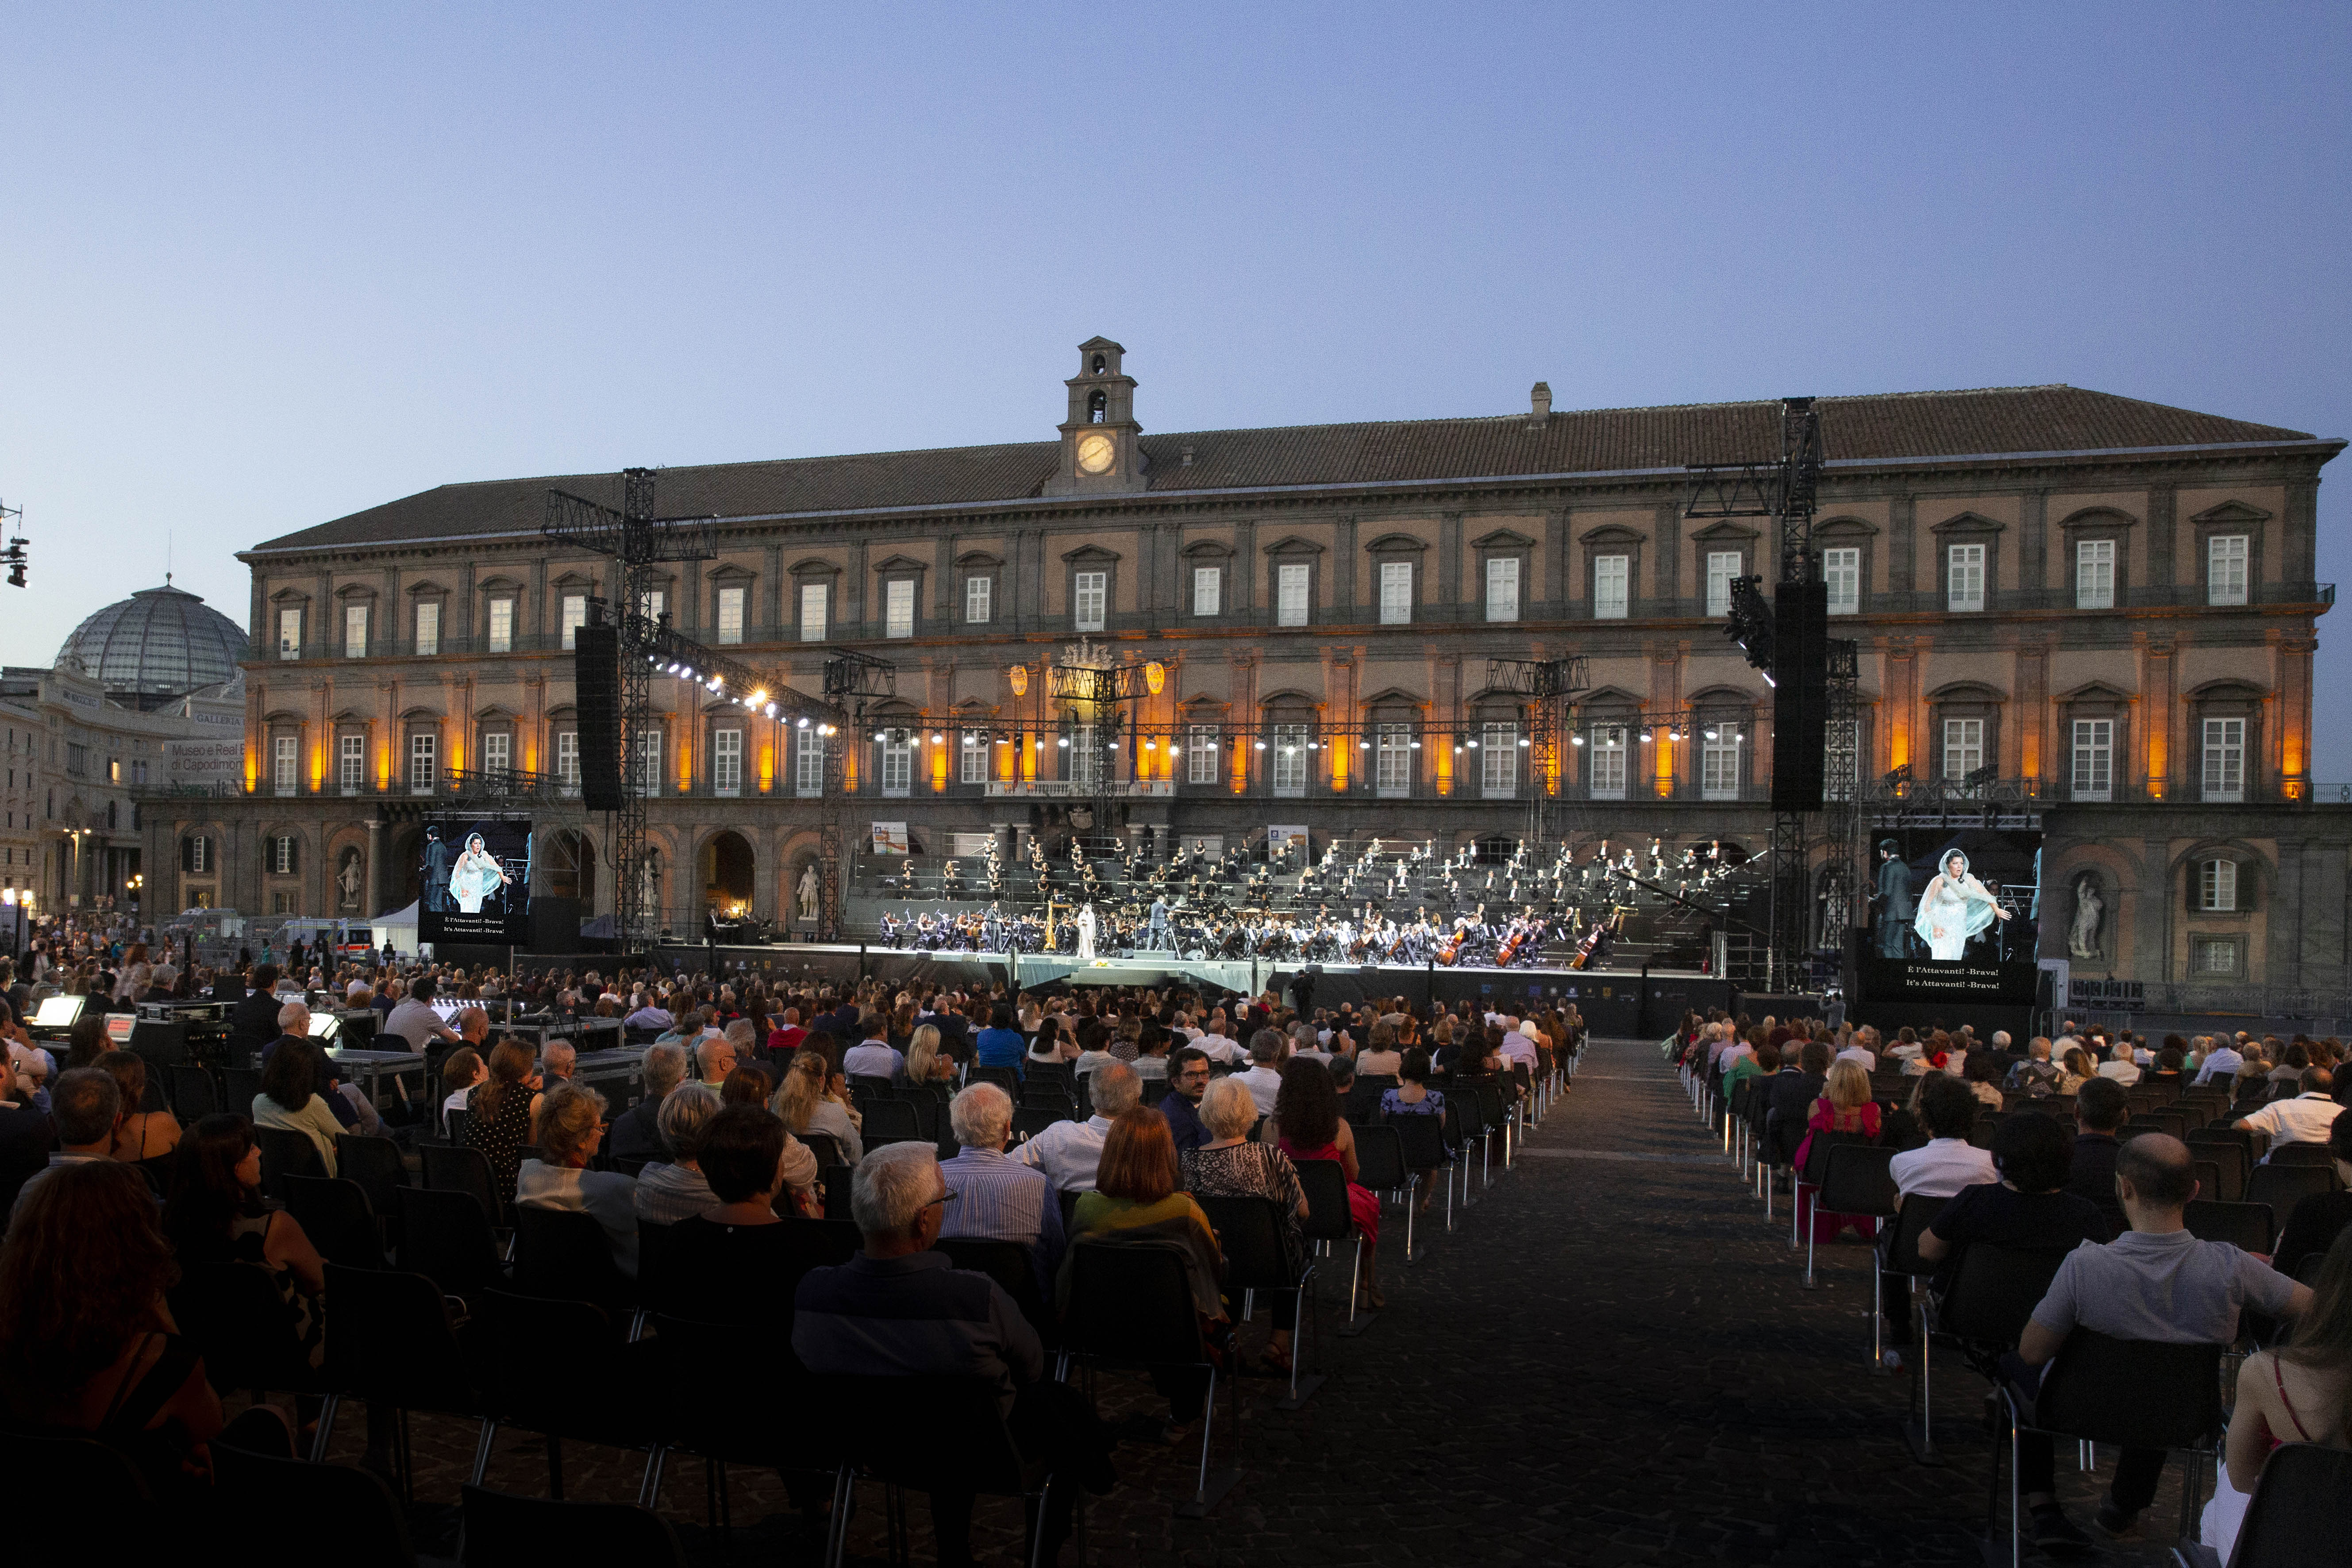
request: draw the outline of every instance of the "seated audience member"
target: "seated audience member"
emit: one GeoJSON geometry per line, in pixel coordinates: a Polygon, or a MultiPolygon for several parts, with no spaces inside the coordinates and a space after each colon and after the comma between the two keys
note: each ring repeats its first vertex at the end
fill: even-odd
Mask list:
{"type": "Polygon", "coordinates": [[[1015,1025],[1015,1013],[1009,1005],[998,1005],[990,1015],[989,1026],[979,1031],[974,1037],[976,1065],[992,1068],[1012,1068],[1017,1075],[1023,1073],[1027,1047],[1015,1025]]]}
{"type": "Polygon", "coordinates": [[[2271,1151],[2290,1143],[2325,1144],[2336,1120],[2345,1109],[2333,1100],[2334,1075],[2325,1067],[2308,1067],[2296,1077],[2294,1096],[2276,1100],[2232,1123],[2239,1130],[2260,1133],[2268,1139],[2271,1151]]]}
{"type": "Polygon", "coordinates": [[[1247,1070],[1236,1076],[1255,1100],[1261,1115],[1270,1114],[1283,1081],[1282,1065],[1287,1051],[1287,1042],[1278,1030],[1267,1028],[1255,1031],[1250,1041],[1249,1055],[1252,1065],[1247,1070]]]}
{"type": "MultiPolygon", "coordinates": [[[[1807,1131],[1794,1156],[1794,1168],[1802,1173],[1811,1159],[1815,1138],[1822,1134],[1857,1135],[1875,1142],[1881,1133],[1881,1110],[1874,1099],[1867,1073],[1855,1062],[1832,1059],[1826,1073],[1822,1096],[1814,1101],[1806,1120],[1807,1131]]],[[[1815,1242],[1832,1241],[1848,1226],[1863,1231],[1871,1226],[1870,1216],[1820,1210],[1815,1204],[1816,1190],[1807,1185],[1799,1193],[1800,1226],[1810,1225],[1815,1242]]]]}
{"type": "Polygon", "coordinates": [[[2337,1191],[2307,1194],[2295,1204],[2278,1239],[2273,1259],[2273,1267],[2288,1276],[2300,1279],[2306,1259],[2329,1250],[2339,1235],[2352,1223],[2352,1114],[2339,1116],[2329,1131],[2328,1143],[2341,1185],[2337,1191]]]}
{"type": "Polygon", "coordinates": [[[1140,1100],[1150,1101],[1161,1098],[1166,1089],[1170,1067],[1170,1053],[1174,1038],[1171,1030],[1155,1022],[1149,1022],[1142,1026],[1138,1037],[1138,1054],[1130,1065],[1138,1076],[1141,1088],[1140,1100]]]}
{"type": "Polygon", "coordinates": [[[752,1064],[747,1062],[737,1067],[729,1075],[720,1089],[721,1102],[748,1104],[765,1109],[772,1089],[770,1080],[752,1064]]]}
{"type": "Polygon", "coordinates": [[[1088,1085],[1093,1113],[1087,1121],[1058,1121],[1028,1139],[1011,1156],[1021,1163],[1043,1170],[1058,1191],[1084,1193],[1096,1189],[1097,1166],[1107,1139],[1117,1118],[1138,1104],[1141,1084],[1129,1065],[1113,1062],[1097,1069],[1088,1085]]]}
{"type": "Polygon", "coordinates": [[[767,1326],[796,1281],[799,1254],[776,1203],[787,1187],[784,1170],[787,1133],[780,1118],[756,1106],[732,1105],[720,1108],[701,1131],[699,1163],[716,1202],[701,1215],[678,1221],[668,1233],[660,1289],[682,1316],[729,1324],[767,1326]]]}
{"type": "MultiPolygon", "coordinates": [[[[1097,1188],[1081,1194],[1071,1216],[1070,1244],[1056,1287],[1059,1305],[1067,1311],[1076,1248],[1087,1239],[1122,1241],[1149,1239],[1173,1242],[1185,1253],[1192,1308],[1214,1352],[1222,1354],[1232,1343],[1221,1291],[1224,1263],[1213,1229],[1192,1195],[1181,1190],[1181,1170],[1163,1118],[1148,1108],[1131,1107],[1119,1112],[1104,1143],[1097,1188]]],[[[1200,1415],[1206,1394],[1206,1376],[1173,1371],[1154,1374],[1155,1386],[1171,1400],[1171,1417],[1181,1426],[1200,1415]]]]}
{"type": "Polygon", "coordinates": [[[467,1110],[472,1089],[487,1077],[487,1068],[480,1054],[473,1047],[461,1047],[447,1054],[443,1062],[442,1070],[446,1093],[440,1110],[440,1121],[446,1132],[449,1112],[467,1110]]]}
{"type": "Polygon", "coordinates": [[[1972,1051],[1968,1054],[1961,1076],[1976,1100],[1997,1112],[2004,1108],[2004,1098],[1996,1081],[1999,1064],[1990,1052],[1972,1051]]]}
{"type": "MultiPolygon", "coordinates": [[[[2077,1326],[2125,1340],[2228,1345],[2236,1340],[2243,1306],[2273,1317],[2301,1317],[2312,1301],[2311,1290],[2228,1243],[2200,1241],[2185,1229],[2184,1210],[2198,1189],[2189,1149],[2169,1135],[2149,1132],[2125,1143],[2117,1156],[2116,1190],[2132,1228],[2107,1245],[2084,1245],[2069,1253],[2024,1329],[2013,1365],[2019,1381],[2032,1388],[2077,1326]]],[[[2032,1516],[2032,1539],[2042,1547],[2074,1547],[2089,1540],[2066,1516],[2054,1496],[2051,1439],[2028,1432],[2018,1438],[2017,1483],[2032,1516]]],[[[2094,1521],[2102,1533],[2117,1539],[2133,1533],[2139,1512],[2152,1500],[2168,1456],[2163,1449],[2122,1449],[2108,1492],[2094,1521]]]]}
{"type": "Polygon", "coordinates": [[[1825,1042],[1806,1042],[1793,1051],[1782,1050],[1782,1068],[1769,1081],[1767,1092],[1766,1142],[1782,1164],[1790,1163],[1805,1133],[1805,1124],[1813,1103],[1822,1096],[1832,1056],[1825,1042]]]}
{"type": "Polygon", "coordinates": [[[319,1073],[316,1047],[309,1039],[289,1037],[278,1039],[263,1067],[259,1089],[253,1102],[254,1125],[304,1132],[318,1151],[327,1177],[333,1178],[338,1173],[335,1139],[343,1129],[316,1089],[319,1073]]]}
{"type": "Polygon", "coordinates": [[[2060,1074],[2054,1088],[2060,1096],[2077,1094],[2082,1085],[2098,1076],[2087,1052],[2079,1046],[2069,1045],[2062,1041],[2059,1056],[2060,1074]]]}
{"type": "MultiPolygon", "coordinates": [[[[1443,1092],[1428,1087],[1430,1063],[1428,1051],[1416,1046],[1403,1051],[1400,1058],[1397,1087],[1383,1090],[1379,1107],[1383,1120],[1410,1115],[1435,1116],[1442,1131],[1445,1100],[1443,1092]]],[[[1422,1184],[1416,1212],[1426,1213],[1433,1201],[1436,1167],[1426,1167],[1418,1172],[1422,1184]]]]}
{"type": "Polygon", "coordinates": [[[2035,1037],[2029,1042],[2026,1058],[2011,1068],[2006,1079],[2007,1089],[2036,1099],[2047,1098],[2056,1092],[2062,1072],[2051,1060],[2052,1043],[2046,1037],[2035,1037]]]}
{"type": "Polygon", "coordinates": [[[719,1032],[703,1035],[693,1046],[699,1080],[715,1091],[722,1091],[727,1077],[740,1065],[735,1043],[719,1032]]]}
{"type": "Polygon", "coordinates": [[[1402,1056],[1398,1048],[1395,1026],[1385,1023],[1375,1023],[1370,1029],[1367,1046],[1357,1054],[1358,1075],[1366,1077],[1396,1076],[1401,1072],[1402,1056]]]}
{"type": "Polygon", "coordinates": [[[2085,1242],[2105,1243],[2116,1232],[2096,1205],[2066,1189],[2073,1159],[2073,1142],[2061,1122],[2036,1112],[2007,1118],[1995,1127],[1990,1152],[2000,1177],[1998,1183],[1968,1186],[1951,1197],[1918,1242],[1920,1258],[1942,1264],[1934,1281],[1938,1291],[1949,1289],[1963,1247],[1978,1241],[2015,1248],[2069,1250],[2085,1242]]]}
{"type": "Polygon", "coordinates": [[[842,1083],[841,1075],[832,1072],[822,1050],[805,1047],[794,1056],[770,1106],[790,1132],[796,1135],[824,1134],[834,1138],[845,1162],[855,1167],[864,1154],[857,1113],[828,1089],[828,1081],[842,1083]]]}
{"type": "Polygon", "coordinates": [[[1008,1158],[1003,1152],[1011,1132],[1013,1101],[999,1086],[982,1081],[967,1087],[950,1102],[950,1121],[961,1152],[940,1166],[950,1187],[960,1195],[943,1219],[940,1236],[1011,1241],[1028,1251],[1043,1300],[1050,1300],[1065,1243],[1059,1205],[1052,1181],[1044,1172],[1008,1158]]]}
{"type": "MultiPolygon", "coordinates": [[[[100,1153],[62,1168],[25,1192],[0,1250],[0,1405],[11,1425],[94,1437],[130,1458],[154,1497],[184,1505],[200,1498],[210,1477],[209,1442],[223,1431],[223,1412],[194,1346],[173,1331],[163,1294],[180,1277],[149,1190],[140,1175],[100,1153]]],[[[103,1557],[103,1541],[92,1540],[92,1557],[103,1557]]],[[[106,1521],[91,1519],[90,1530],[102,1534],[106,1521]]]]}
{"type": "Polygon", "coordinates": [[[1341,1166],[1351,1218],[1363,1241],[1358,1288],[1375,1309],[1385,1304],[1376,1279],[1381,1199],[1360,1184],[1354,1130],[1340,1117],[1338,1095],[1328,1072],[1318,1063],[1292,1063],[1285,1068],[1283,1091],[1263,1134],[1294,1163],[1327,1159],[1341,1166]]]}
{"type": "Polygon", "coordinates": [[[936,1024],[920,1024],[913,1031],[907,1054],[905,1072],[908,1084],[919,1088],[937,1085],[953,1085],[954,1059],[943,1049],[940,1033],[936,1024]]]}
{"type": "MultiPolygon", "coordinates": [[[[1779,1049],[1769,1045],[1747,1051],[1732,1060],[1723,1074],[1722,1092],[1727,1100],[1738,1085],[1753,1078],[1769,1078],[1780,1071],[1781,1058],[1779,1049]]],[[[1853,1058],[1842,1054],[1835,1061],[1846,1061],[1853,1065],[1853,1058]]]]}
{"type": "Polygon", "coordinates": [[[110,1156],[120,1162],[133,1163],[166,1155],[177,1147],[182,1133],[178,1122],[168,1110],[148,1112],[136,1109],[142,1104],[148,1079],[145,1059],[128,1050],[113,1050],[101,1055],[94,1065],[115,1079],[124,1112],[114,1134],[110,1156]]]}
{"type": "Polygon", "coordinates": [[[180,1146],[162,1226],[182,1266],[239,1261],[267,1269],[288,1310],[291,1329],[314,1369],[323,1363],[323,1260],[294,1215],[268,1208],[261,1199],[261,1152],[243,1118],[223,1112],[199,1120],[180,1146]]]}
{"type": "Polygon", "coordinates": [[[2142,1077],[2142,1069],[2133,1059],[2128,1046],[2118,1041],[2113,1047],[2108,1059],[2098,1064],[2095,1070],[2096,1076],[2111,1079],[2127,1088],[2138,1083],[2142,1077]]]}
{"type": "Polygon", "coordinates": [[[2210,1047],[2200,1058],[2194,1082],[2199,1087],[2216,1081],[2224,1089],[2233,1087],[2235,1076],[2246,1060],[2229,1036],[2210,1037],[2210,1047]]]}
{"type": "Polygon", "coordinates": [[[656,1134],[667,1160],[651,1160],[640,1170],[633,1197],[635,1211],[640,1225],[671,1225],[704,1213],[717,1203],[699,1164],[700,1143],[707,1126],[721,1109],[719,1099],[699,1083],[679,1085],[660,1101],[656,1134]]]}
{"type": "Polygon", "coordinates": [[[576,1068],[577,1056],[576,1047],[569,1041],[556,1039],[546,1041],[541,1048],[540,1058],[543,1092],[560,1083],[572,1081],[576,1068]]]}
{"type": "Polygon", "coordinates": [[[685,1081],[688,1058],[684,1047],[674,1042],[646,1046],[641,1057],[641,1072],[645,1091],[643,1100],[614,1120],[607,1144],[615,1159],[647,1160],[662,1156],[667,1146],[657,1129],[657,1120],[665,1100],[685,1081]]]}
{"type": "MultiPolygon", "coordinates": [[[[1209,1142],[1179,1152],[1183,1187],[1194,1196],[1257,1198],[1274,1202],[1281,1212],[1286,1272],[1295,1278],[1307,1257],[1300,1226],[1308,1207],[1295,1167],[1286,1154],[1265,1143],[1250,1142],[1247,1135],[1257,1115],[1254,1099],[1238,1079],[1229,1077],[1209,1084],[1201,1107],[1201,1118],[1213,1137],[1209,1142]]],[[[1292,1322],[1297,1299],[1296,1290],[1263,1291],[1274,1325],[1264,1363],[1269,1371],[1286,1376],[1292,1371],[1292,1322]]]]}
{"type": "Polygon", "coordinates": [[[2311,1301],[2285,1345],[2249,1354],[2240,1367],[2223,1465],[2219,1468],[2214,1494],[2204,1508],[2200,1538],[2225,1563],[2230,1562],[2245,1508],[2271,1453],[2285,1443],[2316,1443],[2336,1449],[2352,1447],[2352,1237],[2340,1236],[2326,1250],[2311,1301]]]}
{"type": "MultiPolygon", "coordinates": [[[[984,1275],[955,1268],[933,1248],[945,1210],[959,1201],[929,1145],[902,1142],[878,1150],[860,1165],[852,1184],[852,1206],[865,1248],[846,1265],[809,1270],[795,1292],[791,1344],[802,1362],[815,1373],[882,1376],[934,1375],[988,1378],[997,1384],[1011,1433],[1025,1456],[1053,1461],[1059,1473],[1099,1495],[1113,1485],[1109,1437],[1083,1392],[1046,1376],[1047,1363],[1034,1331],[1000,1286],[984,1275]]],[[[934,1493],[930,1501],[940,1563],[958,1566],[970,1563],[971,1493],[934,1493]]],[[[1076,1490],[1057,1485],[1048,1498],[1040,1529],[1041,1560],[1051,1563],[1069,1534],[1076,1490]]]]}
{"type": "Polygon", "coordinates": [[[1213,1075],[1208,1057],[1196,1047],[1188,1046],[1175,1053],[1170,1068],[1169,1090],[1160,1100],[1158,1108],[1170,1122],[1172,1138],[1181,1152],[1207,1141],[1210,1135],[1198,1116],[1198,1109],[1213,1075]]]}
{"type": "Polygon", "coordinates": [[[636,1271],[638,1246],[634,1178],[620,1173],[589,1169],[605,1131],[604,1097],[594,1089],[560,1080],[544,1092],[536,1121],[538,1158],[522,1159],[518,1166],[517,1205],[590,1214],[604,1228],[615,1268],[633,1278],[636,1271]]]}
{"type": "Polygon", "coordinates": [[[2120,1131],[2129,1119],[2128,1100],[2122,1087],[2110,1079],[2095,1079],[2086,1081],[2076,1093],[2075,1114],[2076,1128],[2067,1191],[2090,1202],[2108,1215],[2112,1224],[2121,1214],[2114,1185],[2115,1161],[2121,1146],[2120,1131]]]}
{"type": "Polygon", "coordinates": [[[512,1201],[524,1146],[530,1142],[531,1126],[539,1103],[540,1082],[533,1054],[528,1046],[510,1038],[499,1042],[488,1058],[488,1078],[471,1091],[464,1145],[483,1152],[503,1198],[512,1201]]]}
{"type": "Polygon", "coordinates": [[[1895,1154],[1890,1168],[1900,1195],[1952,1196],[1966,1186],[1998,1183],[2000,1176],[1990,1153],[1969,1143],[1968,1136],[1975,1123],[1979,1102],[1962,1081],[1938,1073],[1924,1081],[1916,1097],[1917,1113],[1930,1139],[1924,1146],[1895,1154]]]}

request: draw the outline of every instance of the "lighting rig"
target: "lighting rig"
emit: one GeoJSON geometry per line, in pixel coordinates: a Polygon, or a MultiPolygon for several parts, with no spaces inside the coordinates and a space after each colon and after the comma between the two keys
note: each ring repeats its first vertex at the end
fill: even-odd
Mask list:
{"type": "MultiPolygon", "coordinates": [[[[10,536],[5,550],[0,550],[0,563],[6,566],[6,581],[9,585],[23,587],[27,586],[28,553],[28,541],[23,536],[10,536]]],[[[0,503],[0,530],[4,530],[8,521],[13,519],[21,525],[22,508],[11,508],[0,503]]]]}
{"type": "Polygon", "coordinates": [[[1573,730],[1569,715],[1574,695],[1590,689],[1589,663],[1582,656],[1543,660],[1493,658],[1488,661],[1487,689],[1514,693],[1526,699],[1520,708],[1523,735],[1520,744],[1529,749],[1531,770],[1528,841],[1538,849],[1549,844],[1552,826],[1554,787],[1566,769],[1561,740],[1573,730]]]}

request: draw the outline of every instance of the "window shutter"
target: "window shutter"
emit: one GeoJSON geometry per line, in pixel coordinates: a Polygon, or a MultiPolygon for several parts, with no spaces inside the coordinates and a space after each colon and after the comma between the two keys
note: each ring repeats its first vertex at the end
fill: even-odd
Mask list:
{"type": "Polygon", "coordinates": [[[184,836],[180,842],[180,868],[184,873],[193,873],[195,868],[195,838],[192,836],[184,836]]]}

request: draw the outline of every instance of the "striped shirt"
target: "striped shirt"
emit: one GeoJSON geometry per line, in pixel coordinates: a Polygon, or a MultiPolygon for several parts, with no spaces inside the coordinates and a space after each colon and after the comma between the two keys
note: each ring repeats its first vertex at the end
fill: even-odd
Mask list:
{"type": "Polygon", "coordinates": [[[1044,1300],[1050,1300],[1065,1242],[1058,1202],[1052,1183],[1043,1172],[1019,1163],[996,1151],[964,1146],[959,1154],[940,1166],[949,1189],[958,1194],[957,1202],[948,1205],[940,1237],[1013,1241],[1029,1250],[1044,1300]]]}

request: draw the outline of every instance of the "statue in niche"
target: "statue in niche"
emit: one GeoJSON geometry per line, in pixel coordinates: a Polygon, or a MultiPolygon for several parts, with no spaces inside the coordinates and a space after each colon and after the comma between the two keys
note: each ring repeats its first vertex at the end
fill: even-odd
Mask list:
{"type": "Polygon", "coordinates": [[[336,884],[340,892],[339,908],[347,910],[358,910],[361,907],[361,896],[364,881],[362,854],[355,847],[344,850],[336,878],[336,884]]]}
{"type": "Polygon", "coordinates": [[[821,891],[819,871],[813,861],[805,868],[798,883],[796,892],[796,911],[799,919],[813,921],[818,918],[821,891]]]}
{"type": "Polygon", "coordinates": [[[2084,873],[2074,880],[2074,910],[2068,940],[2070,957],[2078,960],[2098,959],[2102,952],[2101,930],[2105,905],[2099,890],[2099,880],[2095,874],[2084,873]]]}

